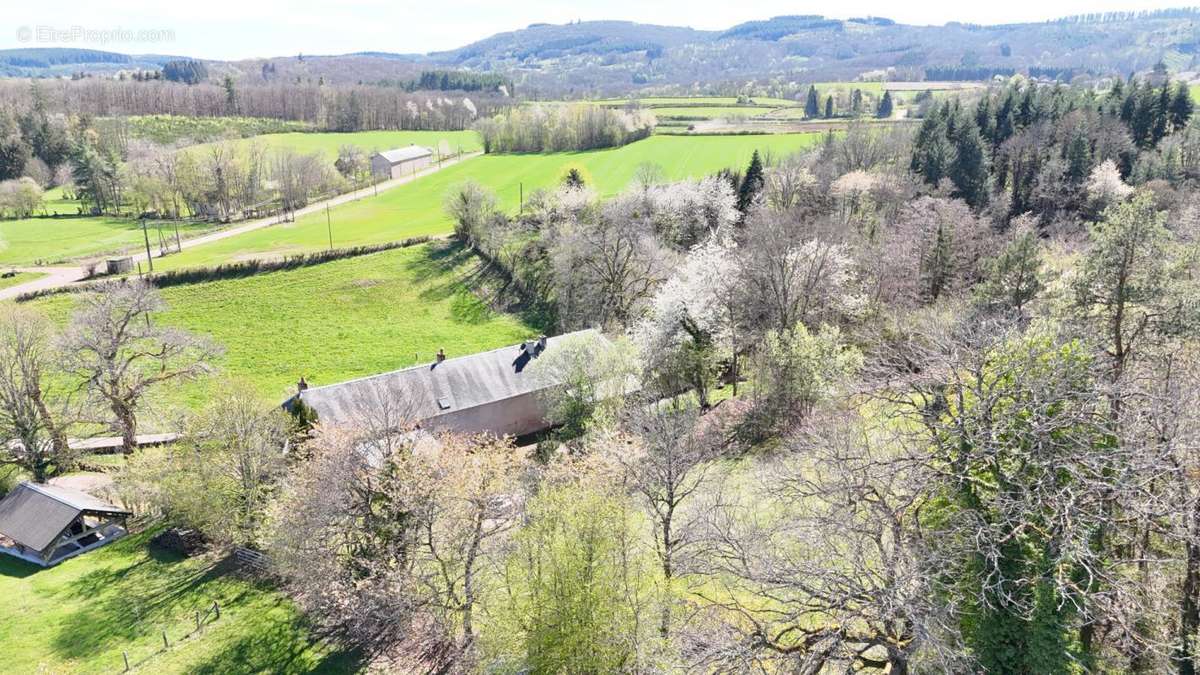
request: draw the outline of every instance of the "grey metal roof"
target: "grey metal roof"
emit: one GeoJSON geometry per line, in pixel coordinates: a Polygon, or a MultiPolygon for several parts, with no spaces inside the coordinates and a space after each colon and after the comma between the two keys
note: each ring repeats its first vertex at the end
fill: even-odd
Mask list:
{"type": "Polygon", "coordinates": [[[411,146],[384,151],[377,153],[389,162],[393,164],[429,156],[433,155],[430,149],[421,146],[411,145],[411,146]]]}
{"type": "MultiPolygon", "coordinates": [[[[426,364],[331,385],[311,387],[300,393],[299,397],[317,412],[320,422],[327,424],[350,424],[363,419],[364,407],[376,410],[390,406],[391,413],[407,422],[416,422],[541,390],[547,387],[538,385],[525,373],[525,367],[540,353],[535,348],[536,340],[489,351],[445,360],[441,363],[426,364]]],[[[570,335],[597,333],[591,329],[547,339],[546,348],[570,335]]],[[[292,397],[283,405],[288,406],[297,397],[292,397]]]]}
{"type": "Polygon", "coordinates": [[[84,493],[66,488],[22,482],[0,502],[0,533],[29,548],[40,551],[48,546],[80,515],[86,513],[122,515],[132,515],[127,511],[102,501],[84,493]]]}

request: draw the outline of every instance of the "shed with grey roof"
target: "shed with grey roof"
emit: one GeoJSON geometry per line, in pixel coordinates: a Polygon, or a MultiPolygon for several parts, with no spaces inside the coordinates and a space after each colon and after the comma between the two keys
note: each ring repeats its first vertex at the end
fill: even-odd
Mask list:
{"type": "Polygon", "coordinates": [[[373,176],[384,179],[391,179],[413,174],[429,166],[432,161],[432,151],[428,148],[415,145],[374,153],[370,159],[373,176]]]}
{"type": "Polygon", "coordinates": [[[46,567],[107,544],[126,534],[125,521],[132,513],[82,492],[63,487],[22,482],[0,502],[0,552],[46,567]]]}
{"type": "Polygon", "coordinates": [[[283,403],[290,410],[298,399],[317,412],[319,423],[336,426],[361,425],[368,416],[376,426],[384,419],[386,424],[397,426],[414,424],[424,429],[520,436],[548,428],[541,392],[557,384],[535,379],[528,374],[527,366],[554,344],[573,336],[585,336],[606,339],[596,331],[587,330],[556,337],[544,337],[495,350],[454,358],[326,386],[306,387],[283,403]]]}

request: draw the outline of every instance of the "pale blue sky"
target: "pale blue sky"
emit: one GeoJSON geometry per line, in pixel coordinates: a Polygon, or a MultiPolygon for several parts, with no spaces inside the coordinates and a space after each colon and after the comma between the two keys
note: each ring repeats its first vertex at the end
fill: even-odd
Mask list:
{"type": "Polygon", "coordinates": [[[883,16],[906,23],[939,24],[951,21],[986,23],[1041,20],[1080,13],[1161,8],[1183,4],[1150,0],[1012,0],[1005,2],[953,2],[943,1],[897,3],[893,0],[840,0],[835,4],[789,0],[751,0],[733,3],[726,0],[469,0],[343,0],[337,3],[308,0],[65,0],[45,2],[2,0],[4,20],[0,24],[0,48],[38,46],[74,46],[132,53],[163,53],[222,59],[296,54],[329,54],[359,51],[424,52],[454,48],[498,32],[517,29],[534,22],[564,23],[571,20],[619,19],[709,29],[724,28],[739,22],[784,14],[822,14],[839,18],[868,15],[883,16]]]}

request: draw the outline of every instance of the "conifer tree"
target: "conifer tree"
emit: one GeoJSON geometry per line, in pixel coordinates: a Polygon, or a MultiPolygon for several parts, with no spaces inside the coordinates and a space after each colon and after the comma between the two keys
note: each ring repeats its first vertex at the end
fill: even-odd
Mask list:
{"type": "Polygon", "coordinates": [[[805,116],[809,118],[817,118],[820,114],[820,110],[818,93],[814,85],[810,85],[805,106],[805,116]]]}
{"type": "Polygon", "coordinates": [[[1170,123],[1173,130],[1179,130],[1186,127],[1192,115],[1194,107],[1188,86],[1184,82],[1179,82],[1175,84],[1174,92],[1170,104],[1170,123]]]}
{"type": "Polygon", "coordinates": [[[764,183],[764,169],[759,154],[756,149],[753,154],[749,165],[738,189],[737,202],[738,210],[744,213],[752,206],[757,196],[762,190],[764,183]]]}
{"type": "Polygon", "coordinates": [[[988,173],[987,162],[981,137],[975,125],[968,119],[962,119],[958,125],[955,137],[955,147],[954,158],[949,168],[949,176],[955,187],[954,196],[961,198],[973,208],[980,208],[988,202],[988,173]]]}
{"type": "Polygon", "coordinates": [[[880,119],[887,119],[891,117],[893,113],[893,102],[889,91],[885,91],[878,107],[876,117],[880,119]]]}
{"type": "Polygon", "coordinates": [[[1170,112],[1172,101],[1172,89],[1168,81],[1158,91],[1154,107],[1152,131],[1152,144],[1156,146],[1167,134],[1170,121],[1170,112]]]}
{"type": "Polygon", "coordinates": [[[1082,132],[1077,132],[1067,149],[1067,166],[1066,175],[1073,185],[1079,185],[1088,175],[1091,170],[1091,150],[1089,142],[1082,132]]]}
{"type": "Polygon", "coordinates": [[[979,130],[981,137],[990,143],[995,144],[995,120],[992,113],[991,102],[990,96],[985,95],[980,100],[976,108],[975,115],[975,123],[979,130]]]}
{"type": "Polygon", "coordinates": [[[834,107],[833,98],[831,95],[827,96],[824,109],[824,117],[827,119],[831,119],[833,116],[834,107]]]}

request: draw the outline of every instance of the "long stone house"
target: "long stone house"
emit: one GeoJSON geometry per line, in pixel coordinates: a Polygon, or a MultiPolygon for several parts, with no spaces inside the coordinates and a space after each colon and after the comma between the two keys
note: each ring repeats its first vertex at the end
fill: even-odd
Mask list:
{"type": "Polygon", "coordinates": [[[299,392],[283,403],[284,409],[292,409],[299,400],[317,412],[319,424],[328,425],[361,425],[365,418],[408,424],[427,430],[444,430],[465,433],[491,432],[497,435],[523,436],[548,428],[541,392],[557,384],[534,380],[528,373],[528,366],[556,342],[575,335],[592,335],[605,339],[595,330],[586,330],[557,337],[544,337],[503,348],[449,359],[440,353],[435,362],[334,384],[310,387],[302,381],[299,392]]]}

